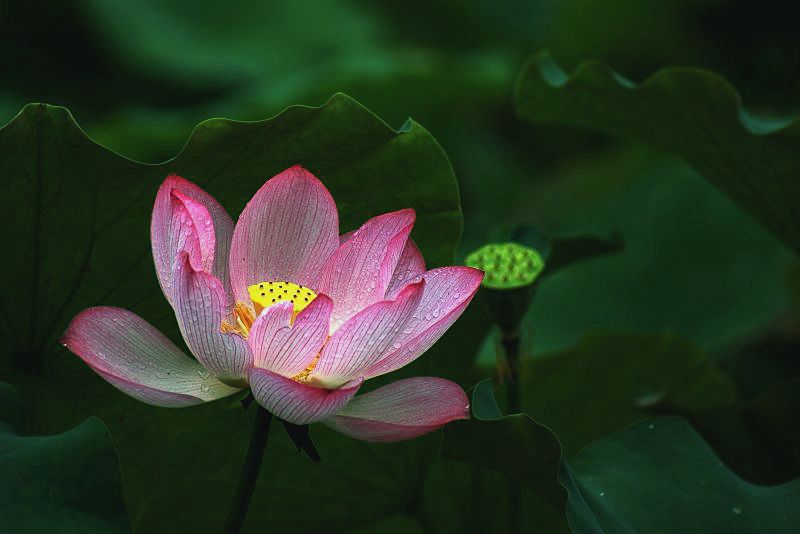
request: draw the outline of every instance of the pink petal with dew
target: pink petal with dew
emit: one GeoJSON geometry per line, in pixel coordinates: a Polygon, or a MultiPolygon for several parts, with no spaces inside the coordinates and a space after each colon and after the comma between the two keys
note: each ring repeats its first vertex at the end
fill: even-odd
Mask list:
{"type": "Polygon", "coordinates": [[[352,399],[363,381],[362,379],[354,380],[336,389],[327,389],[314,387],[271,372],[265,369],[251,368],[249,375],[249,380],[253,396],[259,404],[279,418],[294,424],[309,424],[326,418],[340,409],[352,399]]]}
{"type": "Polygon", "coordinates": [[[420,279],[426,270],[425,261],[419,249],[412,239],[409,238],[406,242],[386,291],[386,299],[391,300],[407,285],[412,282],[420,279]]]}
{"type": "Polygon", "coordinates": [[[420,303],[412,318],[408,321],[393,345],[393,350],[385,354],[368,368],[363,370],[362,376],[369,378],[387,373],[409,364],[426,351],[439,339],[460,316],[469,304],[479,288],[483,277],[483,271],[467,267],[454,266],[434,269],[424,273],[425,289],[420,303]]]}
{"type": "Polygon", "coordinates": [[[231,305],[220,281],[211,274],[192,268],[188,253],[184,251],[179,256],[176,262],[174,273],[174,307],[180,330],[187,345],[196,358],[207,368],[222,380],[235,383],[243,382],[247,375],[247,370],[252,360],[249,347],[245,339],[234,333],[223,333],[221,329],[223,321],[227,319],[231,305]]]}
{"type": "Polygon", "coordinates": [[[172,270],[179,251],[187,250],[196,269],[203,269],[220,279],[228,292],[229,290],[228,260],[233,229],[233,222],[225,210],[213,197],[196,185],[176,175],[170,175],[161,185],[156,197],[151,222],[151,242],[154,261],[159,282],[166,297],[172,304],[172,270]]]}
{"type": "Polygon", "coordinates": [[[61,340],[62,344],[86,362],[94,371],[123,392],[148,404],[165,407],[184,407],[231,395],[239,390],[228,386],[216,379],[196,361],[187,356],[159,331],[139,316],[127,310],[110,307],[97,307],[83,310],[71,322],[61,340]]]}
{"type": "Polygon", "coordinates": [[[196,238],[196,244],[193,245],[199,255],[200,262],[196,266],[197,269],[201,269],[209,273],[213,272],[215,256],[215,246],[216,240],[214,226],[209,210],[201,203],[174,189],[171,193],[178,205],[176,210],[182,214],[185,212],[188,217],[188,221],[193,231],[196,238]]]}
{"type": "Polygon", "coordinates": [[[385,294],[409,236],[415,219],[415,211],[407,209],[381,215],[368,220],[345,241],[328,260],[324,266],[315,287],[317,291],[327,294],[335,303],[331,321],[331,333],[348,319],[369,305],[384,299],[385,294]]]}
{"type": "Polygon", "coordinates": [[[417,308],[424,293],[424,280],[405,287],[394,301],[383,301],[372,304],[351,318],[335,331],[323,348],[319,362],[311,374],[313,380],[330,387],[335,387],[361,375],[362,371],[372,365],[391,350],[417,308]]]}
{"type": "Polygon", "coordinates": [[[323,184],[307,170],[299,166],[294,166],[267,181],[256,193],[242,212],[234,230],[230,260],[230,269],[234,295],[238,302],[250,302],[247,286],[266,281],[287,281],[312,287],[323,264],[338,246],[338,215],[333,198],[323,184]]]}
{"type": "Polygon", "coordinates": [[[469,418],[469,401],[461,387],[448,380],[430,377],[417,377],[397,381],[362,395],[357,396],[334,415],[323,421],[327,425],[344,434],[357,439],[376,442],[399,441],[413,438],[432,431],[451,421],[469,418]]]}
{"type": "MultiPolygon", "coordinates": [[[[385,300],[392,300],[396,297],[397,293],[407,285],[412,282],[420,279],[426,270],[426,266],[424,258],[414,240],[409,237],[401,254],[386,291],[385,300]]],[[[340,236],[340,245],[346,242],[355,234],[355,230],[340,236]]]]}
{"type": "Polygon", "coordinates": [[[266,308],[255,321],[249,335],[248,339],[253,355],[253,365],[287,377],[295,376],[308,367],[313,361],[322,348],[328,334],[330,314],[333,307],[332,301],[324,295],[320,295],[296,316],[294,323],[290,326],[294,305],[290,302],[280,302],[266,308]]]}

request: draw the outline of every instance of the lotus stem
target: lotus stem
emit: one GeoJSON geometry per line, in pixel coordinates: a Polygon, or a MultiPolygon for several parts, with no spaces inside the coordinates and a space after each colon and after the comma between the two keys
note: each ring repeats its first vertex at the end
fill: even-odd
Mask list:
{"type": "Polygon", "coordinates": [[[252,434],[236,491],[227,519],[224,532],[228,534],[237,534],[241,532],[255,488],[267,443],[272,420],[272,414],[257,404],[257,409],[252,434]]]}
{"type": "Polygon", "coordinates": [[[506,405],[506,413],[511,414],[520,413],[521,409],[520,388],[519,382],[521,365],[519,352],[520,344],[520,337],[519,330],[515,329],[514,330],[501,332],[503,351],[504,351],[508,370],[506,405]]]}
{"type": "MultiPolygon", "coordinates": [[[[508,378],[506,386],[506,410],[508,414],[521,413],[520,384],[520,333],[518,329],[501,331],[502,343],[508,369],[508,378]]],[[[521,500],[521,485],[517,480],[508,479],[508,532],[513,533],[520,532],[521,514],[520,506],[521,500]]]]}

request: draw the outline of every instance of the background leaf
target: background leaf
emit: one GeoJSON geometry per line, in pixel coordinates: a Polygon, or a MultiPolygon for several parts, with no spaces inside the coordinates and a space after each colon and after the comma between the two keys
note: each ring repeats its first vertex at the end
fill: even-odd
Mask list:
{"type": "MultiPolygon", "coordinates": [[[[688,533],[717,532],[794,532],[799,519],[800,479],[780,486],[757,486],[744,481],[726,467],[688,423],[679,418],[660,418],[646,421],[592,444],[571,463],[573,472],[580,483],[580,501],[570,496],[570,520],[579,519],[578,514],[585,516],[584,506],[588,506],[606,532],[684,532],[688,533]]],[[[591,532],[595,529],[576,528],[574,532],[591,532]]]]}
{"type": "Polygon", "coordinates": [[[516,88],[515,101],[517,112],[522,118],[538,121],[554,121],[598,130],[642,141],[681,155],[715,186],[751,213],[796,251],[800,251],[800,178],[800,121],[769,121],[755,117],[742,109],[740,97],[729,83],[716,74],[704,70],[675,68],[660,70],[639,86],[599,63],[585,63],[568,76],[548,54],[538,54],[524,67],[516,88]]]}
{"type": "Polygon", "coordinates": [[[663,404],[655,407],[656,412],[678,414],[686,418],[706,439],[723,461],[748,481],[760,484],[780,484],[800,477],[800,430],[796,423],[796,415],[800,409],[800,387],[795,379],[781,381],[771,386],[752,399],[712,408],[682,406],[680,400],[666,399],[663,404]]]}
{"type": "Polygon", "coordinates": [[[59,434],[39,436],[25,435],[25,409],[21,399],[12,387],[0,382],[0,496],[0,532],[51,533],[85,532],[90,533],[122,533],[131,531],[121,493],[119,467],[106,426],[97,418],[89,418],[74,428],[59,434]]]}
{"type": "MultiPolygon", "coordinates": [[[[548,532],[561,530],[579,533],[689,532],[793,532],[799,517],[800,479],[778,486],[760,486],[746,482],[725,466],[687,421],[676,417],[663,417],[644,421],[592,443],[571,461],[562,458],[557,438],[546,428],[523,414],[482,420],[476,415],[475,419],[452,424],[446,429],[442,452],[444,456],[496,470],[534,490],[537,499],[529,500],[527,512],[535,517],[539,526],[548,532]],[[566,506],[569,527],[557,518],[566,506]]],[[[490,407],[490,385],[481,382],[473,393],[473,404],[490,407]]],[[[493,411],[480,409],[490,415],[500,416],[493,411]]]]}
{"type": "Polygon", "coordinates": [[[483,381],[476,386],[472,393],[473,420],[452,422],[446,429],[441,454],[446,458],[467,462],[497,471],[527,486],[534,498],[527,501],[528,515],[535,516],[537,524],[546,532],[570,532],[565,513],[567,500],[567,493],[557,480],[561,451],[558,439],[548,428],[536,422],[525,414],[516,414],[503,417],[495,402],[490,381],[483,381]]]}
{"type": "MultiPolygon", "coordinates": [[[[524,214],[547,234],[560,236],[603,235],[618,229],[626,241],[623,252],[572,265],[543,280],[523,327],[531,335],[530,350],[534,355],[567,349],[577,344],[588,331],[613,331],[672,332],[715,354],[733,350],[750,336],[757,336],[785,313],[791,302],[787,288],[797,256],[757,222],[676,157],[628,143],[594,153],[579,145],[568,150],[574,160],[551,174],[542,171],[516,187],[519,193],[508,199],[510,212],[524,214]]],[[[495,362],[494,347],[489,345],[480,357],[486,362],[495,362]]],[[[553,127],[546,125],[536,125],[542,136],[553,127]]]]}

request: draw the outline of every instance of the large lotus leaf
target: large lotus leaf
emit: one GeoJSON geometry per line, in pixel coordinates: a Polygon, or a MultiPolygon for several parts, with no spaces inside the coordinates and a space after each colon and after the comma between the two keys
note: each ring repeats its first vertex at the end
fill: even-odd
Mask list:
{"type": "MultiPolygon", "coordinates": [[[[418,217],[414,235],[431,267],[451,262],[462,224],[457,188],[448,159],[430,134],[411,120],[397,132],[350,98],[338,94],[320,108],[292,107],[273,119],[250,123],[213,119],[200,124],[178,157],[159,165],[145,165],[121,157],[88,140],[65,109],[32,104],[0,131],[0,169],[8,189],[0,202],[6,221],[6,246],[15,259],[3,263],[0,375],[17,386],[30,407],[32,428],[39,432],[59,432],[94,414],[108,422],[118,452],[132,525],[139,531],[206,530],[224,521],[248,438],[252,417],[233,399],[183,410],[155,409],[129,399],[94,375],[79,359],[56,344],[56,339],[77,310],[100,303],[133,309],[175,339],[179,338],[172,314],[158,288],[149,249],[149,215],[158,185],[169,172],[179,173],[211,191],[235,217],[248,199],[267,178],[298,162],[322,178],[338,202],[343,230],[353,229],[370,215],[403,207],[415,207],[418,217]]],[[[271,439],[263,472],[248,519],[251,528],[283,527],[303,531],[319,528],[354,528],[400,512],[409,513],[437,444],[435,436],[400,445],[376,446],[353,442],[324,428],[312,429],[324,462],[316,466],[297,453],[279,432],[271,439]],[[358,516],[346,512],[355,502],[363,508],[358,516]]],[[[448,333],[452,351],[438,346],[413,367],[439,376],[455,376],[466,367],[483,331],[479,321],[465,317],[468,327],[448,333]]]]}
{"type": "Polygon", "coordinates": [[[570,520],[575,532],[597,532],[598,523],[604,532],[693,533],[722,532],[738,533],[755,532],[786,533],[795,532],[800,518],[800,479],[778,486],[759,486],[744,481],[721,462],[701,436],[683,418],[665,417],[646,421],[593,443],[571,463],[573,477],[561,476],[564,483],[576,482],[580,492],[570,491],[570,520]]]}
{"type": "MultiPolygon", "coordinates": [[[[484,419],[475,412],[475,419],[451,425],[446,429],[443,456],[499,471],[533,490],[533,497],[527,500],[523,509],[537,519],[538,528],[546,532],[569,531],[579,533],[694,532],[793,532],[800,517],[800,479],[778,486],[760,486],[744,481],[724,465],[688,422],[676,417],[650,419],[592,443],[570,462],[561,457],[556,437],[546,428],[523,414],[501,417],[496,407],[495,415],[484,419]]],[[[473,406],[487,405],[474,392],[473,406]]]]}
{"type": "Polygon", "coordinates": [[[760,484],[777,484],[800,477],[800,428],[797,424],[797,415],[800,411],[800,381],[796,379],[778,382],[751,400],[713,408],[700,408],[682,405],[680,400],[667,399],[657,410],[667,413],[678,414],[688,419],[710,444],[723,461],[745,479],[760,484]]]}
{"type": "Polygon", "coordinates": [[[581,343],[570,349],[542,355],[526,361],[523,373],[523,410],[556,432],[568,457],[573,458],[578,451],[593,441],[652,415],[677,414],[688,418],[722,459],[741,477],[757,483],[780,483],[800,476],[800,463],[797,452],[800,439],[793,419],[799,405],[796,381],[787,381],[767,390],[752,401],[741,401],[729,377],[708,353],[674,335],[662,334],[604,333],[587,336],[581,343]],[[592,388],[586,388],[586,377],[592,377],[592,388]]]}
{"type": "MultiPolygon", "coordinates": [[[[600,333],[587,336],[575,347],[526,360],[523,369],[523,414],[507,416],[501,420],[460,422],[447,427],[445,443],[448,457],[468,460],[475,464],[511,473],[513,477],[526,477],[531,470],[542,470],[552,476],[528,476],[530,493],[527,499],[525,521],[535,517],[543,521],[556,521],[551,528],[556,529],[558,517],[554,512],[559,507],[536,495],[553,491],[551,486],[539,486],[554,479],[559,462],[550,465],[521,460],[514,454],[524,454],[531,458],[561,457],[561,447],[554,450],[551,441],[560,442],[565,457],[572,458],[590,442],[651,416],[668,402],[701,412],[731,407],[737,400],[732,384],[707,353],[674,335],[637,333],[600,333]],[[587,377],[591,377],[592,387],[586,387],[587,377]]],[[[478,406],[480,400],[473,396],[473,406],[478,406]]]]}
{"type": "Polygon", "coordinates": [[[739,95],[726,80],[711,72],[689,68],[671,68],[660,70],[641,84],[633,83],[601,63],[585,63],[568,76],[547,53],[535,56],[524,68],[518,83],[515,98],[516,111],[522,118],[539,122],[558,122],[606,132],[638,140],[680,155],[715,186],[752,214],[796,251],[800,251],[800,156],[800,122],[757,118],[743,109],[739,95]]]}
{"type": "MultiPolygon", "coordinates": [[[[447,427],[444,452],[446,456],[497,470],[524,482],[530,491],[523,507],[526,524],[533,516],[554,530],[563,528],[564,517],[557,514],[566,509],[553,498],[546,500],[541,495],[558,495],[561,486],[554,485],[562,447],[566,458],[571,458],[592,441],[646,418],[662,404],[668,401],[698,410],[708,410],[729,406],[735,402],[735,393],[730,382],[704,351],[673,335],[636,333],[606,333],[589,335],[573,348],[526,360],[523,372],[523,414],[510,415],[498,420],[460,422],[447,427]],[[592,387],[586,388],[587,377],[591,377],[592,387]]],[[[576,513],[572,526],[583,524],[599,528],[593,513],[576,513]]],[[[580,482],[569,482],[569,467],[563,466],[560,481],[576,496],[580,482]]],[[[473,406],[486,405],[482,400],[473,396],[473,406]]]]}
{"type": "Polygon", "coordinates": [[[51,435],[25,435],[25,408],[20,397],[11,386],[0,382],[0,532],[51,533],[104,533],[129,532],[130,528],[121,492],[119,467],[107,428],[99,419],[93,417],[62,433],[51,435]]]}
{"type": "Polygon", "coordinates": [[[148,236],[150,211],[157,187],[168,173],[175,172],[198,183],[219,199],[234,216],[265,179],[298,162],[322,178],[337,200],[343,230],[353,229],[370,216],[401,207],[415,207],[418,217],[414,235],[432,266],[451,260],[461,225],[457,188],[448,160],[431,135],[410,120],[399,134],[344,94],[335,96],[320,108],[292,107],[273,119],[249,123],[213,119],[200,124],[178,157],[158,165],[144,165],[123,158],[87,140],[65,109],[32,104],[0,131],[0,169],[10,189],[1,201],[6,220],[8,250],[14,251],[14,261],[4,262],[2,294],[3,317],[2,346],[19,368],[42,369],[45,356],[57,350],[54,341],[74,312],[93,304],[122,304],[152,319],[168,310],[153,275],[148,236]]]}
{"type": "Polygon", "coordinates": [[[515,414],[503,416],[494,398],[490,381],[483,381],[474,388],[471,398],[473,419],[455,422],[447,427],[442,447],[442,455],[446,458],[467,462],[502,473],[529,489],[522,510],[527,519],[533,517],[538,528],[548,532],[570,532],[566,517],[567,493],[558,481],[561,450],[558,439],[553,432],[524,414],[515,414]]]}

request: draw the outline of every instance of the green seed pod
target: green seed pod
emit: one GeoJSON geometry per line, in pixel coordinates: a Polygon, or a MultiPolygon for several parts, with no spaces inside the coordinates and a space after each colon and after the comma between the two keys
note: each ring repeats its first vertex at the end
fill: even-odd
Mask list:
{"type": "Polygon", "coordinates": [[[516,289],[530,285],[535,281],[544,268],[545,262],[536,250],[511,242],[490,244],[484,246],[467,256],[465,263],[468,266],[480,269],[486,273],[482,285],[488,288],[502,290],[516,289]]]}

